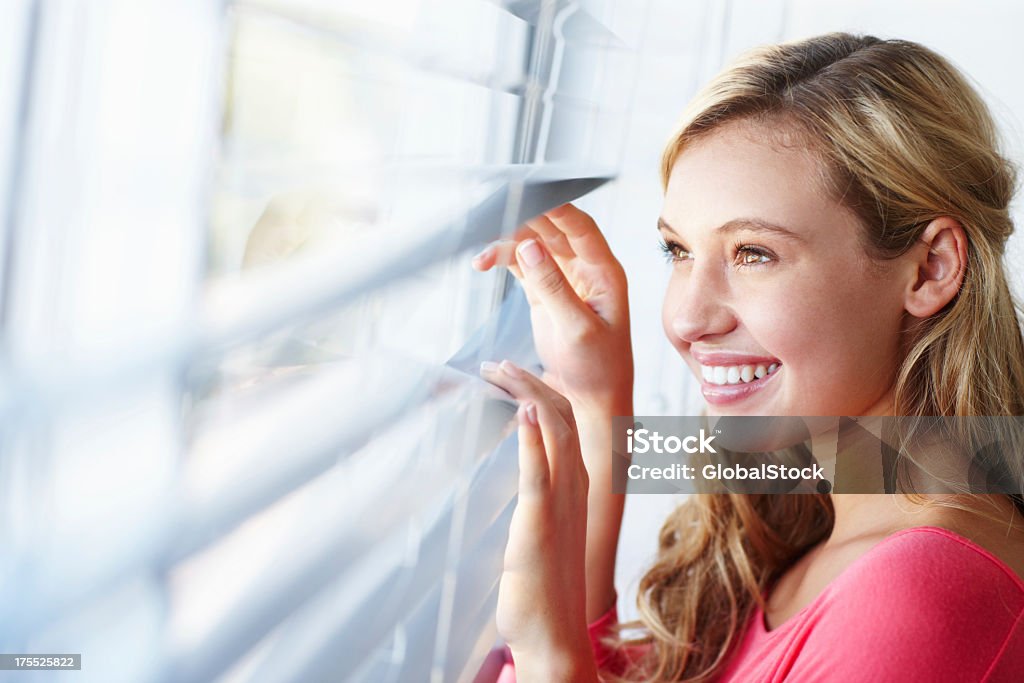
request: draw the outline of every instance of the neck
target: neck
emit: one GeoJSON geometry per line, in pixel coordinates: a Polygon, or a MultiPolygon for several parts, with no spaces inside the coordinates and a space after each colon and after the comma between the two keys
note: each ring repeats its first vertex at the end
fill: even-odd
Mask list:
{"type": "MultiPolygon", "coordinates": [[[[879,534],[888,535],[901,528],[926,525],[931,522],[913,523],[907,518],[915,510],[920,514],[922,506],[913,504],[905,495],[868,493],[864,494],[848,493],[830,494],[835,516],[833,530],[829,538],[829,543],[839,543],[859,537],[879,534]]],[[[860,414],[863,416],[886,416],[895,414],[894,395],[893,387],[891,387],[869,407],[860,414]]],[[[877,436],[881,435],[871,422],[864,425],[877,436]]]]}
{"type": "Polygon", "coordinates": [[[830,494],[834,511],[834,526],[827,543],[833,546],[861,538],[886,536],[902,529],[924,526],[938,526],[969,537],[968,529],[993,523],[1005,534],[1022,531],[1021,523],[1013,521],[1019,517],[1010,498],[999,494],[983,495],[921,494],[922,503],[903,494],[830,494]]]}
{"type": "Polygon", "coordinates": [[[902,528],[937,524],[936,514],[947,508],[935,507],[926,507],[909,501],[906,496],[897,494],[831,494],[830,498],[834,508],[835,520],[829,543],[838,544],[860,537],[880,535],[888,535],[902,528]]]}

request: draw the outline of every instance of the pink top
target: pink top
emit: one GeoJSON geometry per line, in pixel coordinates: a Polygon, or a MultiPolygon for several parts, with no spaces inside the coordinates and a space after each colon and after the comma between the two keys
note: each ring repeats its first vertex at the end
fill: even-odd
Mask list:
{"type": "MultiPolygon", "coordinates": [[[[765,629],[763,612],[757,607],[728,666],[717,681],[721,683],[763,683],[785,681],[843,683],[889,681],[911,682],[958,681],[977,683],[1024,682],[1024,581],[991,553],[955,533],[936,527],[916,527],[893,533],[851,564],[801,611],[771,631],[765,629]]],[[[597,641],[617,619],[615,607],[588,627],[598,664],[604,670],[621,672],[623,662],[597,641]]],[[[515,683],[514,669],[508,653],[497,683],[515,683]]]]}

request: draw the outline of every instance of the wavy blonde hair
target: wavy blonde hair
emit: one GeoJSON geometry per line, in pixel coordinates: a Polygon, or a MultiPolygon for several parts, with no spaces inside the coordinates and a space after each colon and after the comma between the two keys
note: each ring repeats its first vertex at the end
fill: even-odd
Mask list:
{"type": "MultiPolygon", "coordinates": [[[[835,33],[802,41],[762,47],[744,54],[706,86],[690,104],[663,155],[661,171],[665,187],[676,160],[691,144],[732,121],[757,124],[760,131],[792,135],[819,159],[821,187],[860,219],[866,252],[878,260],[895,258],[910,249],[932,219],[948,215],[961,222],[968,239],[966,275],[959,293],[942,311],[907,328],[904,333],[904,357],[895,379],[895,415],[913,416],[1024,415],[1024,342],[1003,266],[1004,246],[1014,227],[1008,209],[1017,182],[1014,167],[1000,154],[995,125],[987,107],[962,74],[943,57],[914,42],[835,33]]],[[[660,533],[658,560],[642,579],[638,599],[640,621],[623,625],[614,641],[620,645],[648,644],[648,652],[629,673],[629,680],[708,681],[720,672],[765,590],[801,555],[830,534],[835,515],[828,495],[703,495],[693,495],[667,519],[660,533]],[[640,626],[644,636],[625,641],[621,631],[640,626]]],[[[1005,465],[1020,482],[1021,460],[1003,455],[1005,465]]]]}

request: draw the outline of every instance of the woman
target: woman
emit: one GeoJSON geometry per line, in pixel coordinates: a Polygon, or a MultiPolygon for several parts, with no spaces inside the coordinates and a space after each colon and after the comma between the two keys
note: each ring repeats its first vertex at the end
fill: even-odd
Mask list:
{"type": "MultiPolygon", "coordinates": [[[[963,77],[944,58],[913,42],[832,34],[752,51],[722,73],[691,104],[663,157],[664,205],[658,227],[673,271],[663,309],[664,332],[701,383],[710,415],[1024,415],[1024,346],[1001,260],[1012,225],[1008,210],[1016,177],[999,152],[991,115],[963,77]]],[[[1021,680],[1024,658],[1024,535],[1018,499],[1007,495],[692,495],[661,528],[659,558],[642,580],[638,601],[643,637],[609,649],[615,638],[614,558],[623,501],[610,493],[611,415],[631,415],[632,366],[624,274],[591,218],[569,205],[535,219],[511,241],[496,243],[476,257],[478,270],[506,264],[522,282],[531,305],[536,341],[545,369],[543,381],[508,363],[483,365],[481,374],[519,399],[520,497],[511,528],[497,616],[521,681],[665,680],[730,681],[1021,680]]],[[[1020,481],[1020,457],[1012,452],[1000,464],[1020,481]]]]}

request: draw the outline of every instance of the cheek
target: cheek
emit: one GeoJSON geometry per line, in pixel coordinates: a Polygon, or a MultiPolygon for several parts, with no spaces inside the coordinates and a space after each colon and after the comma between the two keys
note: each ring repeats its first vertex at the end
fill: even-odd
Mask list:
{"type": "Polygon", "coordinates": [[[785,296],[762,289],[756,296],[744,298],[737,308],[737,317],[742,321],[742,325],[763,349],[793,369],[799,364],[808,364],[820,356],[820,349],[816,348],[821,341],[820,326],[823,312],[819,302],[806,298],[806,294],[789,291],[785,296]]]}
{"type": "Polygon", "coordinates": [[[803,390],[830,388],[850,395],[876,393],[880,387],[873,385],[891,382],[898,345],[900,310],[889,290],[871,285],[862,275],[837,273],[827,281],[819,282],[806,278],[775,288],[765,287],[744,302],[742,316],[745,326],[765,349],[782,360],[790,369],[790,380],[803,390]],[[861,282],[860,286],[843,286],[850,282],[861,282]]]}

